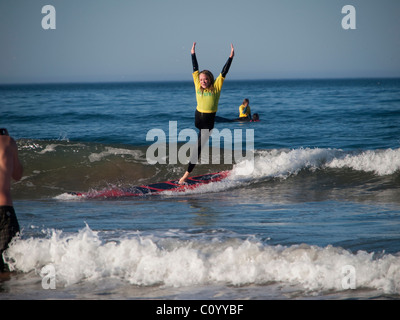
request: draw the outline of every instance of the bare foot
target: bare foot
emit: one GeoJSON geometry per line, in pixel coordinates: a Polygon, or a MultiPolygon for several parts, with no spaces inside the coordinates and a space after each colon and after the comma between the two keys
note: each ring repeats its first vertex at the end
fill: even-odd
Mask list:
{"type": "Polygon", "coordinates": [[[185,173],[179,181],[179,184],[182,185],[186,182],[186,180],[190,174],[187,170],[185,173]]]}

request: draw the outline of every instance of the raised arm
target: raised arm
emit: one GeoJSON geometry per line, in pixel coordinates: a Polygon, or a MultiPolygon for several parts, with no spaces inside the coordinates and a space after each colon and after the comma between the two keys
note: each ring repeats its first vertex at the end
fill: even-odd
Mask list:
{"type": "Polygon", "coordinates": [[[222,76],[225,78],[228,72],[232,62],[234,55],[234,48],[232,43],[231,46],[231,52],[229,57],[221,72],[222,76]]]}
{"type": "Polygon", "coordinates": [[[191,50],[192,63],[193,67],[193,72],[198,71],[199,69],[197,60],[196,56],[195,51],[196,42],[194,42],[191,50]]]}

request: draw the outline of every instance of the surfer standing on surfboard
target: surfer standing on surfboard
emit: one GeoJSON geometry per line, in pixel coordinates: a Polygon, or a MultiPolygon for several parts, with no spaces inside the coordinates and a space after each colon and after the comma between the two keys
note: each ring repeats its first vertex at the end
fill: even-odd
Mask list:
{"type": "Polygon", "coordinates": [[[207,141],[214,127],[215,117],[218,108],[218,104],[223,83],[228,72],[234,56],[234,48],[231,43],[231,53],[219,76],[214,81],[214,76],[210,71],[206,70],[199,72],[198,64],[195,52],[196,41],[194,42],[191,50],[191,54],[193,67],[193,78],[195,87],[197,104],[195,115],[195,125],[199,130],[197,154],[196,151],[190,160],[187,171],[185,173],[179,181],[179,184],[184,184],[187,179],[194,168],[201,153],[201,148],[207,141]]]}

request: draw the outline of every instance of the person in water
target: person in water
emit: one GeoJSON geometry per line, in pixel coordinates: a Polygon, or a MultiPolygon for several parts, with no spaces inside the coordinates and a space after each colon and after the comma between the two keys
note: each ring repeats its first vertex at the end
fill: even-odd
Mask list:
{"type": "Polygon", "coordinates": [[[18,181],[22,178],[23,172],[23,168],[18,157],[18,148],[14,139],[10,137],[7,130],[3,128],[4,129],[0,129],[0,273],[6,271],[6,267],[1,254],[7,249],[8,245],[14,236],[20,231],[18,221],[13,206],[11,194],[11,179],[18,181]]]}
{"type": "Polygon", "coordinates": [[[242,104],[239,108],[239,116],[240,120],[245,119],[251,119],[251,112],[249,103],[249,99],[244,99],[242,104]]]}
{"type": "Polygon", "coordinates": [[[194,168],[200,156],[202,147],[207,141],[213,128],[214,128],[215,116],[218,109],[218,104],[223,83],[231,65],[234,55],[234,48],[231,43],[231,53],[219,76],[214,81],[214,76],[210,71],[206,70],[199,72],[198,64],[195,51],[196,42],[194,42],[191,51],[193,70],[193,77],[195,88],[197,104],[195,115],[195,125],[199,130],[197,154],[195,151],[190,161],[186,172],[179,181],[179,184],[184,184],[187,179],[194,168]]]}

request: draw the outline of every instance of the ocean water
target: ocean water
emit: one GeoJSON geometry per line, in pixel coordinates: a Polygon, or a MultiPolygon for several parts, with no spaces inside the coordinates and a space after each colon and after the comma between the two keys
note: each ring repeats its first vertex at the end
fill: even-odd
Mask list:
{"type": "MultiPolygon", "coordinates": [[[[248,147],[247,143],[213,145],[209,155],[194,170],[193,175],[228,170],[232,171],[227,179],[189,191],[131,198],[103,199],[82,199],[68,193],[127,187],[179,178],[186,171],[186,164],[172,161],[169,151],[160,158],[166,163],[149,164],[147,154],[156,139],[149,139],[149,131],[156,129],[165,133],[157,139],[168,144],[179,133],[194,129],[195,96],[192,82],[28,85],[0,86],[0,127],[6,127],[18,143],[20,157],[25,169],[23,180],[13,184],[12,191],[16,211],[22,231],[3,256],[13,272],[8,278],[0,280],[0,299],[346,299],[400,299],[400,79],[294,80],[232,81],[227,78],[221,95],[218,116],[234,120],[238,115],[238,108],[244,98],[249,98],[252,111],[260,114],[260,122],[216,122],[216,130],[254,136],[250,158],[221,159],[226,151],[248,147]],[[220,156],[215,160],[214,151],[220,151],[220,156]],[[176,124],[176,132],[169,129],[176,124]]],[[[188,141],[179,140],[178,151],[188,141]]]]}

